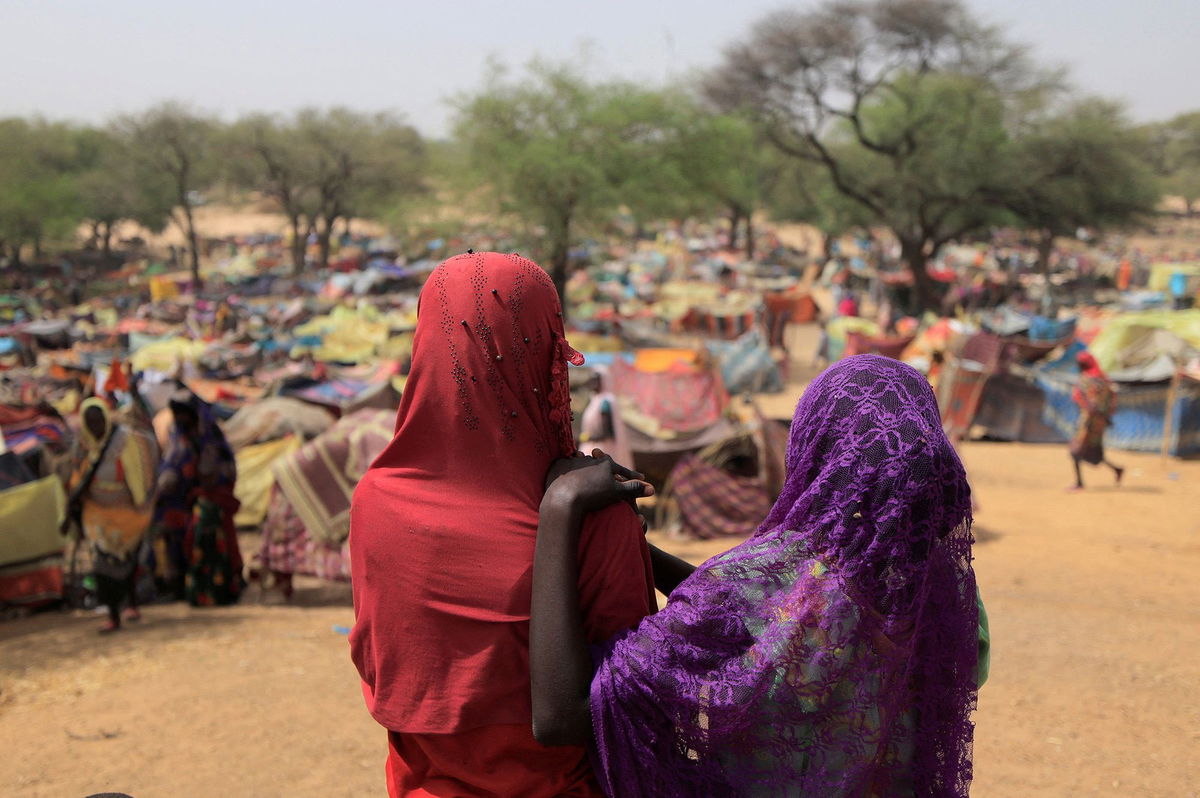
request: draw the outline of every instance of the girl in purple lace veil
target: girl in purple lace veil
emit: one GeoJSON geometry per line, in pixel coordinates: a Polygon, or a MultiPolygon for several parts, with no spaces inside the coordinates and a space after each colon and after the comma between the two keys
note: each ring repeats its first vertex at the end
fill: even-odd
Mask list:
{"type": "MultiPolygon", "coordinates": [[[[924,377],[901,362],[865,354],[843,360],[826,370],[805,392],[791,424],[785,489],[758,531],[744,543],[702,565],[670,594],[668,606],[595,651],[589,701],[596,771],[607,794],[617,796],[966,796],[971,778],[972,713],[978,688],[978,613],[971,559],[970,492],[959,457],[943,433],[934,395],[924,377]]],[[[538,581],[554,577],[539,558],[535,563],[533,658],[535,734],[539,716],[539,626],[538,581]]]]}

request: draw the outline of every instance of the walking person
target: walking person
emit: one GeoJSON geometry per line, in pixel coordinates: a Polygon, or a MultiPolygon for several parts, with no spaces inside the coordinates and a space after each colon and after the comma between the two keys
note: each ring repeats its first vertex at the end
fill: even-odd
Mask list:
{"type": "Polygon", "coordinates": [[[108,620],[98,631],[110,634],[121,627],[123,604],[127,621],[140,619],[135,584],[139,560],[138,553],[150,525],[153,511],[154,476],[158,463],[158,449],[152,435],[126,424],[117,424],[107,404],[99,398],[89,398],[81,404],[81,438],[83,455],[71,483],[67,525],[76,521],[90,547],[99,601],[108,608],[108,620]]]}
{"type": "Polygon", "coordinates": [[[1116,398],[1112,384],[1091,353],[1082,350],[1076,358],[1080,371],[1079,383],[1072,392],[1072,398],[1080,409],[1079,425],[1069,447],[1074,466],[1076,482],[1069,490],[1078,492],[1084,488],[1081,467],[1081,462],[1097,465],[1103,464],[1113,471],[1116,484],[1120,484],[1125,470],[1106,459],[1103,440],[1107,429],[1111,424],[1116,405],[1116,398]]]}

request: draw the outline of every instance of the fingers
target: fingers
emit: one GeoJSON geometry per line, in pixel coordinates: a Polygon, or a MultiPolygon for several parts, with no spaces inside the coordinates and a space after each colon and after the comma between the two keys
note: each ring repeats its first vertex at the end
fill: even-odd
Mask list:
{"type": "Polygon", "coordinates": [[[603,460],[608,460],[611,464],[614,475],[626,480],[644,480],[644,474],[618,463],[599,448],[592,449],[592,457],[603,460]]]}
{"type": "Polygon", "coordinates": [[[655,492],[654,487],[649,483],[641,480],[633,479],[626,481],[620,482],[614,487],[618,494],[625,497],[641,498],[653,496],[655,492]]]}

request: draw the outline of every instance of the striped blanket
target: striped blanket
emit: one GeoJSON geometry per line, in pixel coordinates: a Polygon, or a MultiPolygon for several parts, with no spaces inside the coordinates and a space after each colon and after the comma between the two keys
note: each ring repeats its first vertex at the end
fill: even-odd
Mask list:
{"type": "Polygon", "coordinates": [[[363,409],[344,417],[331,428],[293,453],[276,461],[274,472],[276,483],[314,540],[327,543],[338,543],[348,536],[350,502],[355,486],[373,460],[389,443],[393,435],[395,412],[390,410],[363,409]]]}

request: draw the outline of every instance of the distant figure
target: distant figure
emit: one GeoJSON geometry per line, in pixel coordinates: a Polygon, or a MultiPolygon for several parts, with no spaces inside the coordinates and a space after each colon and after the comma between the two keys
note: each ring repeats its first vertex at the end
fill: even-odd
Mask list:
{"type": "Polygon", "coordinates": [[[1077,483],[1069,489],[1077,492],[1084,488],[1080,466],[1081,461],[1094,465],[1104,464],[1112,469],[1117,485],[1121,482],[1124,470],[1106,460],[1103,445],[1104,434],[1112,421],[1112,415],[1115,410],[1115,394],[1110,382],[1091,353],[1085,351],[1078,353],[1077,362],[1081,371],[1079,383],[1073,392],[1073,398],[1082,411],[1079,426],[1070,446],[1070,452],[1073,459],[1077,483]]]}
{"type": "Polygon", "coordinates": [[[172,396],[169,404],[172,416],[169,447],[158,479],[158,496],[155,512],[155,534],[165,546],[165,575],[177,598],[185,598],[195,607],[236,603],[245,584],[242,572],[243,564],[233,519],[241,503],[234,495],[236,464],[233,453],[217,424],[210,406],[184,388],[172,396]]]}
{"type": "Polygon", "coordinates": [[[121,606],[127,603],[126,618],[131,621],[140,619],[135,587],[139,550],[150,525],[153,509],[154,474],[158,464],[158,447],[152,436],[114,421],[107,405],[100,398],[90,398],[81,405],[83,455],[71,484],[70,509],[63,531],[75,519],[90,545],[99,601],[108,607],[109,619],[98,631],[109,634],[121,627],[121,606]]]}
{"type": "Polygon", "coordinates": [[[1177,271],[1172,273],[1169,279],[1169,290],[1172,297],[1174,310],[1185,310],[1189,308],[1191,304],[1191,298],[1187,294],[1187,275],[1181,271],[1177,271]]]}
{"type": "Polygon", "coordinates": [[[1125,258],[1120,261],[1118,269],[1117,280],[1117,289],[1123,292],[1129,290],[1132,280],[1133,269],[1132,264],[1129,258],[1125,258]]]}

